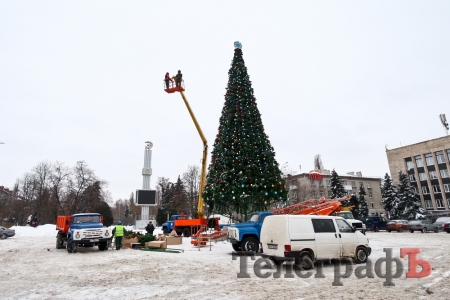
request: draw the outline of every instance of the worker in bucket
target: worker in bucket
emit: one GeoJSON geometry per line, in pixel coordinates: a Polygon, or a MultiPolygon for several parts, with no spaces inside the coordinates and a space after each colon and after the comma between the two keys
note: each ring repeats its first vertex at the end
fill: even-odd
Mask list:
{"type": "Polygon", "coordinates": [[[123,225],[122,227],[122,222],[118,220],[117,225],[113,230],[112,233],[114,237],[115,235],[115,240],[116,250],[120,250],[121,246],[122,238],[124,235],[126,230],[125,229],[123,225]]]}

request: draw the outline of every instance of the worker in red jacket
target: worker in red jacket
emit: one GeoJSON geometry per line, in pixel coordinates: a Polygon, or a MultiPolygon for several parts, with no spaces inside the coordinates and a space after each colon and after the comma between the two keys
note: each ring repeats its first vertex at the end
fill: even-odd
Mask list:
{"type": "Polygon", "coordinates": [[[165,79],[164,80],[166,85],[166,89],[169,89],[170,86],[169,83],[172,82],[174,81],[170,78],[169,72],[167,72],[165,76],[165,79]]]}

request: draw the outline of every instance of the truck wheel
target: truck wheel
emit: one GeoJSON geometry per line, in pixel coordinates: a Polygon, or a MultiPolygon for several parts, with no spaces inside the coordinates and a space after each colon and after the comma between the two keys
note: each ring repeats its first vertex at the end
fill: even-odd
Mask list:
{"type": "Polygon", "coordinates": [[[167,227],[163,227],[163,232],[164,234],[168,234],[169,232],[168,233],[168,228],[167,227]]]}
{"type": "Polygon", "coordinates": [[[259,248],[259,242],[253,237],[246,237],[242,242],[241,247],[243,251],[249,251],[258,252],[259,248]]]}
{"type": "Polygon", "coordinates": [[[423,233],[427,233],[427,228],[424,228],[420,231],[423,233]]]}
{"type": "Polygon", "coordinates": [[[58,234],[57,236],[56,243],[56,249],[62,249],[63,247],[63,242],[61,238],[61,235],[58,234]]]}
{"type": "Polygon", "coordinates": [[[414,230],[412,229],[408,230],[411,232],[409,233],[414,233],[414,230]]]}
{"type": "Polygon", "coordinates": [[[374,229],[374,232],[379,232],[379,230],[376,226],[374,229]]]}
{"type": "Polygon", "coordinates": [[[439,231],[439,229],[437,228],[433,231],[436,233],[440,232],[439,231]]]}
{"type": "Polygon", "coordinates": [[[107,242],[101,242],[100,244],[99,242],[98,249],[101,251],[107,250],[107,242]]]}
{"type": "Polygon", "coordinates": [[[241,244],[232,244],[232,246],[233,250],[238,252],[241,251],[242,251],[240,245],[241,244]]]}
{"type": "Polygon", "coordinates": [[[178,236],[181,236],[183,233],[183,229],[177,229],[176,232],[178,236]]]}
{"type": "Polygon", "coordinates": [[[190,237],[191,235],[190,228],[186,227],[182,230],[184,231],[182,232],[184,237],[190,237]]]}
{"type": "Polygon", "coordinates": [[[70,241],[67,244],[67,249],[68,253],[76,253],[77,249],[76,244],[74,242],[70,241]]]}
{"type": "Polygon", "coordinates": [[[301,270],[309,270],[314,268],[314,264],[311,258],[311,256],[309,252],[304,251],[302,252],[301,252],[298,259],[296,259],[295,263],[297,268],[298,268],[301,270]]]}
{"type": "Polygon", "coordinates": [[[4,240],[5,239],[7,238],[7,235],[3,233],[0,237],[0,239],[4,240]]]}
{"type": "Polygon", "coordinates": [[[360,247],[356,249],[355,258],[356,263],[363,263],[367,262],[367,258],[368,258],[366,249],[364,247],[360,247]]]}

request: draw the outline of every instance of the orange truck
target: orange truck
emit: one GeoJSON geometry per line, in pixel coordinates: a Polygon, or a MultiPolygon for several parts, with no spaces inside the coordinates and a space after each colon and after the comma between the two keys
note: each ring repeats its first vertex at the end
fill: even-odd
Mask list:
{"type": "Polygon", "coordinates": [[[187,218],[182,212],[180,215],[172,215],[170,220],[161,225],[164,233],[168,233],[175,229],[178,235],[182,235],[185,237],[189,237],[197,233],[199,230],[208,228],[208,227],[216,229],[218,231],[220,231],[219,224],[219,218],[213,218],[209,219],[203,218],[191,219],[187,218]]]}
{"type": "Polygon", "coordinates": [[[112,229],[103,226],[103,216],[97,213],[81,213],[79,214],[75,214],[71,216],[57,216],[56,229],[58,232],[56,238],[56,249],[67,249],[68,253],[73,253],[77,252],[78,247],[88,247],[97,246],[100,251],[107,250],[112,240],[112,229]]]}

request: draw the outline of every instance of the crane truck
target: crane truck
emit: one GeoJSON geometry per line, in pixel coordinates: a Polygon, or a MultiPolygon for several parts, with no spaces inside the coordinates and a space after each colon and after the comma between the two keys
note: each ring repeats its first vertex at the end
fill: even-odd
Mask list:
{"type": "Polygon", "coordinates": [[[184,94],[184,79],[178,84],[174,85],[173,82],[168,82],[164,89],[168,94],[179,92],[185,104],[199,134],[203,144],[203,150],[201,174],[200,178],[198,198],[197,211],[198,218],[192,219],[189,218],[182,213],[179,215],[173,215],[170,220],[162,224],[163,231],[166,233],[175,230],[179,236],[181,234],[185,237],[189,237],[194,235],[198,235],[209,227],[212,227],[218,231],[220,231],[218,218],[212,218],[213,222],[205,218],[204,213],[204,202],[202,195],[206,179],[206,174],[207,152],[208,148],[207,141],[184,94]]]}
{"type": "Polygon", "coordinates": [[[332,215],[342,210],[342,201],[349,200],[350,196],[336,199],[327,199],[323,198],[309,200],[296,204],[282,208],[274,209],[273,212],[256,212],[252,214],[249,221],[247,222],[232,225],[228,227],[227,239],[232,245],[234,251],[251,251],[258,252],[259,249],[261,228],[265,217],[272,215],[292,214],[297,215],[305,215],[309,214],[320,215],[332,215]]]}

